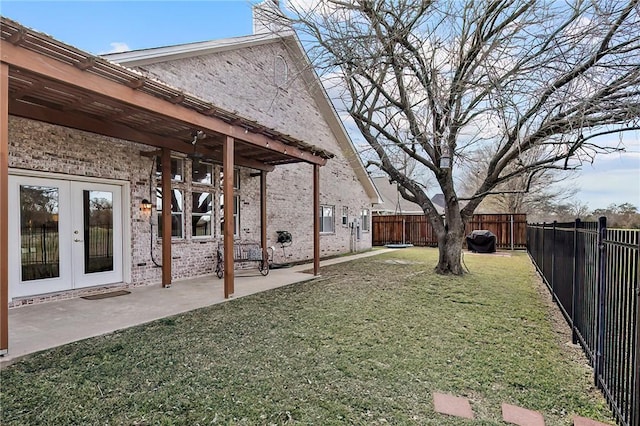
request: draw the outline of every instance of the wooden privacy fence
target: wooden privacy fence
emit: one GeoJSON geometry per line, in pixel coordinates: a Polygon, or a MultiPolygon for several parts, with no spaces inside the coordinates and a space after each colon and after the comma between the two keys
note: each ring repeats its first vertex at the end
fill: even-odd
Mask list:
{"type": "MultiPolygon", "coordinates": [[[[377,215],[372,217],[372,241],[374,246],[380,246],[388,244],[412,244],[416,246],[430,246],[434,247],[438,245],[437,236],[425,215],[377,215]]],[[[464,230],[466,235],[475,230],[490,230],[496,237],[496,248],[522,249],[526,248],[526,227],[527,223],[526,214],[475,214],[464,230]]]]}

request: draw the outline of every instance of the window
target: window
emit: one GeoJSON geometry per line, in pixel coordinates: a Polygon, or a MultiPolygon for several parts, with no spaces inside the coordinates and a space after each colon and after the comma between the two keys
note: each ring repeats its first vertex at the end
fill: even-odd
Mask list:
{"type": "MultiPolygon", "coordinates": [[[[171,158],[171,180],[181,182],[184,180],[184,172],[183,174],[184,166],[184,162],[182,158],[171,158]]],[[[162,176],[162,162],[159,158],[156,163],[156,177],[159,181],[162,176]]]]}
{"type": "MultiPolygon", "coordinates": [[[[234,169],[234,174],[233,189],[235,190],[239,190],[240,188],[240,174],[239,169],[234,169]]],[[[224,186],[224,174],[221,170],[220,173],[220,189],[222,190],[224,186]]]]}
{"type": "Polygon", "coordinates": [[[370,223],[369,210],[367,209],[362,209],[361,215],[361,219],[362,225],[361,223],[362,230],[366,232],[370,230],[370,223]]]}
{"type": "MultiPolygon", "coordinates": [[[[233,200],[234,205],[233,206],[234,236],[238,237],[240,226],[240,197],[237,193],[240,188],[240,169],[234,169],[233,186],[234,195],[233,200]]],[[[220,190],[219,202],[220,208],[220,227],[221,235],[224,235],[224,194],[223,190],[224,184],[224,174],[220,168],[219,178],[220,190]]]]}
{"type": "MultiPolygon", "coordinates": [[[[172,224],[171,229],[171,236],[177,238],[184,238],[183,225],[183,213],[184,209],[183,200],[183,191],[176,189],[172,189],[171,194],[171,220],[172,224]]],[[[156,188],[156,207],[158,214],[158,236],[162,237],[162,208],[163,196],[161,188],[156,188]]]]}
{"type": "Polygon", "coordinates": [[[320,233],[335,233],[334,210],[334,206],[328,206],[324,205],[320,207],[320,233]]]}
{"type": "Polygon", "coordinates": [[[348,225],[348,208],[347,206],[343,206],[342,209],[342,226],[347,227],[348,225]]]}
{"type": "Polygon", "coordinates": [[[195,184],[212,185],[213,169],[213,165],[211,164],[194,161],[192,163],[192,183],[195,184]]]}
{"type": "Polygon", "coordinates": [[[213,234],[213,225],[214,221],[213,214],[213,202],[214,198],[213,173],[214,168],[212,164],[193,160],[191,163],[191,226],[191,236],[195,238],[202,237],[211,237],[213,234]]]}
{"type": "MultiPolygon", "coordinates": [[[[240,198],[237,194],[233,198],[233,204],[234,202],[233,210],[234,236],[238,236],[239,232],[239,212],[240,198]]],[[[224,214],[224,196],[222,193],[220,196],[220,223],[221,235],[224,235],[224,221],[225,223],[224,214]]]]}
{"type": "Polygon", "coordinates": [[[192,192],[192,213],[191,217],[192,237],[207,237],[212,235],[212,213],[213,209],[212,207],[213,197],[211,193],[207,192],[192,192]]]}

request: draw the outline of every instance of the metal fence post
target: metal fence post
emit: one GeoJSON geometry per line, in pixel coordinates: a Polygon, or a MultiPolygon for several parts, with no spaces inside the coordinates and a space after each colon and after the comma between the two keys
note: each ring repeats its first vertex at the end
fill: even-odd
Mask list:
{"type": "MultiPolygon", "coordinates": [[[[636,291],[636,313],[635,336],[635,365],[634,370],[635,381],[632,386],[631,395],[632,393],[631,405],[632,403],[630,424],[640,424],[640,345],[640,278],[636,271],[635,293],[636,291]]],[[[640,259],[640,240],[638,243],[638,250],[636,253],[637,258],[635,263],[637,266],[640,259]]]]}
{"type": "Polygon", "coordinates": [[[571,322],[572,332],[572,343],[575,344],[578,342],[576,321],[576,317],[579,310],[577,306],[578,302],[577,292],[578,284],[578,231],[581,225],[581,219],[576,219],[574,224],[573,247],[573,253],[572,296],[571,322]]]}
{"type": "Polygon", "coordinates": [[[544,275],[544,261],[545,255],[544,257],[545,250],[545,246],[544,241],[545,243],[545,238],[546,222],[543,222],[542,227],[542,237],[541,252],[540,250],[541,256],[541,261],[540,270],[544,279],[546,280],[546,278],[544,275]]]}
{"type": "Polygon", "coordinates": [[[554,220],[553,225],[552,237],[551,260],[550,284],[551,286],[553,296],[556,297],[555,286],[555,268],[556,246],[556,229],[557,221],[554,220]]]}
{"type": "Polygon", "coordinates": [[[606,234],[606,217],[600,217],[598,221],[598,233],[597,242],[598,250],[597,273],[597,289],[598,295],[597,319],[596,334],[597,338],[596,347],[596,356],[594,364],[594,384],[598,389],[602,389],[599,383],[599,377],[603,371],[603,360],[605,317],[605,305],[606,297],[605,290],[606,272],[605,268],[606,262],[606,249],[604,241],[606,234]]]}

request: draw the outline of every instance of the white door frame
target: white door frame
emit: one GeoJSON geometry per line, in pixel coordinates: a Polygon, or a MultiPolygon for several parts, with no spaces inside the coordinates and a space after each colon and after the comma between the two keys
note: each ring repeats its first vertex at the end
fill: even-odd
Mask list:
{"type": "MultiPolygon", "coordinates": [[[[131,222],[132,210],[130,206],[130,183],[126,181],[60,174],[25,170],[21,169],[9,169],[9,198],[10,202],[9,217],[9,241],[18,241],[20,231],[19,214],[18,207],[10,207],[19,202],[19,185],[24,183],[42,186],[55,186],[59,184],[64,188],[65,182],[69,189],[77,182],[119,186],[120,192],[121,217],[113,219],[119,221],[122,238],[122,254],[120,262],[121,282],[131,283],[131,222]]],[[[19,243],[14,246],[9,244],[9,265],[13,265],[9,270],[9,301],[15,298],[61,291],[69,289],[69,285],[53,279],[34,281],[29,282],[29,289],[21,288],[21,248],[19,243]],[[39,284],[32,287],[31,284],[39,284]]],[[[66,244],[70,249],[72,234],[71,223],[61,223],[59,230],[61,237],[61,244],[66,244]]],[[[71,210],[70,200],[66,200],[61,206],[60,215],[64,214],[71,218],[71,210]]],[[[73,270],[61,270],[61,277],[63,273],[72,280],[73,270]]],[[[60,193],[67,199],[72,194],[64,192],[60,193]]],[[[100,284],[85,284],[87,286],[100,284]]],[[[71,255],[70,250],[66,255],[71,255]]]]}
{"type": "Polygon", "coordinates": [[[69,201],[70,195],[68,182],[49,180],[31,177],[16,177],[9,174],[9,241],[14,243],[9,245],[9,298],[67,290],[71,289],[69,278],[71,274],[71,254],[69,250],[62,250],[62,247],[71,247],[71,236],[70,209],[69,201]],[[25,185],[58,188],[58,255],[59,259],[58,266],[59,275],[55,277],[36,280],[22,281],[22,250],[20,216],[20,185],[25,185]]]}
{"type": "Polygon", "coordinates": [[[123,278],[122,270],[123,258],[122,213],[122,204],[121,187],[117,185],[88,182],[70,182],[71,192],[71,225],[72,231],[71,254],[73,277],[73,289],[120,282],[123,278]],[[83,231],[84,226],[83,195],[84,190],[109,192],[113,194],[112,204],[113,224],[112,228],[113,250],[113,264],[111,271],[85,273],[85,245],[89,243],[83,231]]]}

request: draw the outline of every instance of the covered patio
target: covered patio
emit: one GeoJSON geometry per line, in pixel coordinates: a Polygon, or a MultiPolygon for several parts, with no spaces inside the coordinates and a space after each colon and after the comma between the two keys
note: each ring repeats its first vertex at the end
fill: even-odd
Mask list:
{"type": "MultiPolygon", "coordinates": [[[[313,264],[302,264],[290,268],[274,269],[265,278],[255,270],[239,271],[235,278],[235,292],[231,300],[223,297],[223,282],[213,275],[182,280],[166,291],[160,291],[160,285],[145,286],[128,289],[131,294],[96,300],[87,300],[80,298],[38,304],[11,309],[9,313],[10,330],[9,335],[10,352],[0,359],[0,366],[6,366],[28,354],[145,323],[159,319],[273,289],[315,279],[313,273],[313,264]]],[[[321,261],[321,266],[329,265],[384,253],[391,249],[383,249],[321,261]]]]}
{"type": "MultiPolygon", "coordinates": [[[[233,172],[235,165],[259,170],[260,190],[261,245],[264,253],[267,249],[266,173],[283,164],[306,162],[313,168],[313,217],[314,251],[313,274],[318,275],[320,250],[319,243],[319,169],[334,154],[234,114],[137,72],[75,48],[2,17],[0,40],[1,61],[0,66],[0,354],[6,354],[9,348],[8,296],[9,292],[9,237],[8,214],[9,139],[8,126],[9,115],[17,116],[143,144],[151,148],[140,155],[159,155],[162,163],[161,187],[164,194],[171,192],[170,164],[172,152],[188,154],[197,153],[207,160],[222,165],[223,177],[224,217],[233,217],[233,172]],[[206,134],[206,138],[196,142],[193,135],[206,134]]],[[[224,221],[224,284],[220,290],[225,299],[235,293],[233,251],[233,223],[224,221]]],[[[171,204],[162,203],[162,233],[171,231],[171,204]]],[[[171,261],[162,262],[162,287],[171,286],[171,261]]],[[[172,238],[162,238],[162,259],[171,259],[172,238]]],[[[136,205],[141,200],[130,200],[136,205]]]]}

